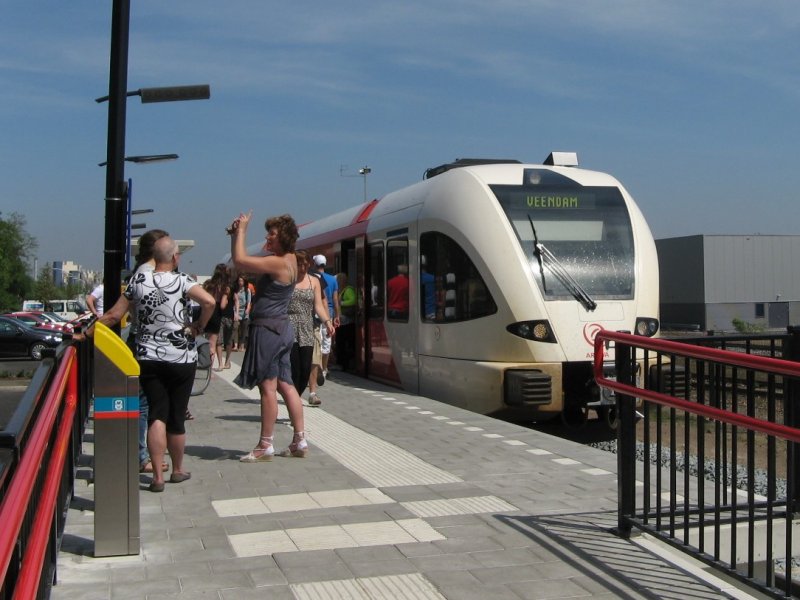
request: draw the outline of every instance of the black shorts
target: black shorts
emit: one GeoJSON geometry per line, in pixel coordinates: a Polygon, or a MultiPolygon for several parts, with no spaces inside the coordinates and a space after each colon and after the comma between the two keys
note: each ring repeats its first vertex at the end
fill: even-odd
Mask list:
{"type": "Polygon", "coordinates": [[[172,363],[148,360],[140,361],[140,386],[148,398],[149,407],[148,424],[157,420],[165,423],[167,432],[171,434],[185,434],[184,422],[195,375],[196,363],[172,363]]]}

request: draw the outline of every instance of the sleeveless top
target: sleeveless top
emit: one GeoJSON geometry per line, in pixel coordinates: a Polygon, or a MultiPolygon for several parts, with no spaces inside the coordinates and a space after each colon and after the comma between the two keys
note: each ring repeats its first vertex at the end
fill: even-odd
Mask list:
{"type": "Polygon", "coordinates": [[[234,295],[232,291],[228,295],[228,300],[227,304],[225,308],[220,308],[220,312],[221,318],[228,318],[232,320],[234,317],[234,295]]]}
{"type": "Polygon", "coordinates": [[[295,340],[300,347],[313,346],[314,342],[313,309],[314,307],[314,291],[313,287],[305,288],[302,289],[295,286],[288,308],[289,318],[295,330],[295,340]]]}
{"type": "Polygon", "coordinates": [[[288,310],[288,306],[292,296],[294,288],[294,284],[283,284],[274,280],[268,275],[264,275],[258,279],[256,286],[256,292],[251,304],[251,319],[273,318],[286,315],[288,310]]]}

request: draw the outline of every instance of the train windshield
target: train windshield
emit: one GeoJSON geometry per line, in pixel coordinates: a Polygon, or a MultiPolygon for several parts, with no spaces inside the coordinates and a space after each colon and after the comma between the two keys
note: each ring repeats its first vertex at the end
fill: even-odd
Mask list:
{"type": "Polygon", "coordinates": [[[589,310],[593,310],[595,299],[628,299],[634,296],[634,243],[629,213],[621,193],[617,187],[562,186],[523,186],[495,185],[491,187],[515,231],[532,268],[544,298],[548,300],[576,299],[589,310]]]}

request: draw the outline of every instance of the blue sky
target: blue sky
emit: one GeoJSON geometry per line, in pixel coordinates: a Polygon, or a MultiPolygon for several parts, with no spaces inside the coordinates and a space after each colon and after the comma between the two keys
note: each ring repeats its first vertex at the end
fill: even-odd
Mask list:
{"type": "MultiPolygon", "coordinates": [[[[363,201],[363,181],[356,170],[368,164],[367,193],[374,198],[418,181],[426,168],[460,157],[502,157],[539,163],[552,150],[577,151],[582,167],[609,172],[619,178],[637,200],[656,238],[701,234],[797,234],[800,175],[800,5],[794,0],[660,0],[510,0],[302,1],[294,3],[191,0],[132,0],[128,89],[209,82],[212,96],[208,101],[142,105],[136,97],[128,101],[126,155],[179,153],[178,162],[126,166],[126,176],[133,178],[134,208],[155,208],[141,219],[197,246],[183,257],[183,270],[206,275],[229,247],[223,228],[241,210],[253,209],[259,220],[290,211],[302,223],[363,201]]],[[[97,270],[103,265],[105,171],[107,106],[93,100],[108,93],[111,1],[31,2],[0,0],[0,212],[22,212],[39,244],[39,265],[63,258],[97,270]]],[[[255,243],[264,232],[254,227],[248,242],[255,243]]]]}

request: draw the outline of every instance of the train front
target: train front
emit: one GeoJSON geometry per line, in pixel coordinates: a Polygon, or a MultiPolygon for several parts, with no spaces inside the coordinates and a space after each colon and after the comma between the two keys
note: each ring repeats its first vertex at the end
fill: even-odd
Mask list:
{"type": "MultiPolygon", "coordinates": [[[[558,345],[563,356],[560,378],[564,414],[570,419],[580,418],[590,406],[607,417],[615,399],[603,395],[594,383],[591,368],[594,336],[601,328],[636,332],[650,337],[658,332],[658,274],[657,257],[651,233],[633,200],[616,180],[605,174],[575,169],[556,169],[529,167],[523,169],[522,185],[489,185],[515,232],[542,301],[543,318],[517,322],[509,326],[509,333],[534,341],[536,346],[558,345]]],[[[525,395],[539,388],[529,384],[538,377],[520,370],[507,373],[506,393],[520,395],[516,398],[507,396],[506,403],[530,401],[525,395]]],[[[608,370],[613,370],[613,353],[607,349],[605,359],[608,370]]],[[[547,353],[535,348],[536,360],[547,353]]]]}
{"type": "MultiPolygon", "coordinates": [[[[654,241],[639,208],[618,181],[610,175],[551,163],[547,165],[501,165],[463,169],[458,196],[464,210],[453,222],[485,274],[486,284],[497,303],[497,312],[491,317],[470,322],[472,336],[480,341],[484,359],[473,363],[473,371],[463,376],[477,392],[480,388],[480,371],[489,382],[494,372],[502,383],[502,401],[481,411],[506,418],[543,419],[563,414],[570,419],[586,417],[589,406],[608,417],[615,398],[603,396],[594,382],[592,370],[594,336],[601,328],[650,336],[658,333],[658,264],[654,241]],[[497,201],[480,202],[481,194],[497,201]],[[477,193],[475,182],[484,192],[477,193]]],[[[606,349],[605,362],[613,372],[613,349],[606,349]]],[[[449,356],[466,354],[454,343],[449,356]]],[[[493,395],[488,383],[483,399],[493,395]]]]}

